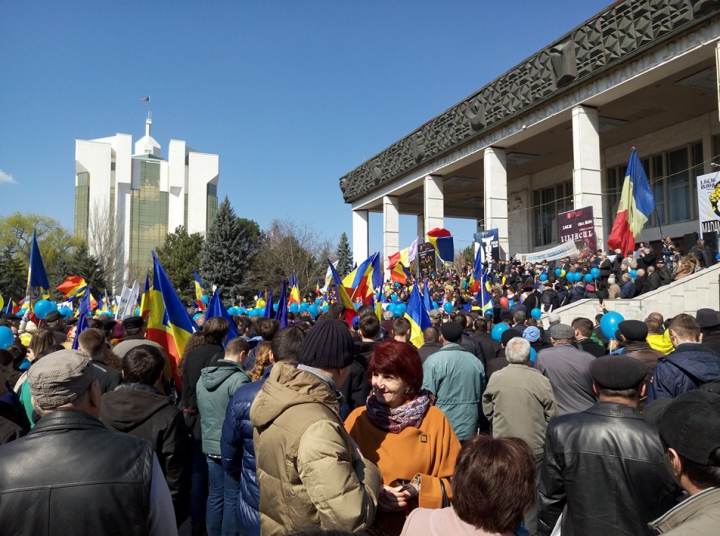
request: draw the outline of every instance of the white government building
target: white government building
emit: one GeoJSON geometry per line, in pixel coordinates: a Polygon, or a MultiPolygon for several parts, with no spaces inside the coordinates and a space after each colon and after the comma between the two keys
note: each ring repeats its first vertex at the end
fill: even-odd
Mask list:
{"type": "Polygon", "coordinates": [[[146,121],[145,135],[133,144],[131,135],[123,134],[92,140],[75,140],[75,202],[74,225],[76,234],[87,239],[92,253],[94,233],[108,223],[117,223],[118,257],[124,259],[117,270],[123,270],[123,280],[132,272],[144,271],[151,266],[151,251],[164,243],[166,235],[182,225],[186,227],[188,233],[205,233],[214,220],[218,207],[217,191],[219,172],[219,155],[199,152],[189,147],[185,141],[170,140],[167,161],[161,157],[161,147],[151,134],[152,121],[149,117],[146,121]]]}
{"type": "Polygon", "coordinates": [[[417,235],[442,225],[445,217],[476,219],[480,230],[498,228],[501,249],[510,255],[541,250],[558,243],[557,214],[573,208],[592,207],[599,248],[603,249],[615,215],[631,147],[636,147],[655,194],[658,209],[637,240],[660,240],[660,228],[682,246],[684,236],[699,230],[696,176],[714,171],[713,162],[720,162],[720,123],[718,119],[718,65],[716,61],[720,37],[720,0],[627,0],[616,2],[455,105],[340,178],[340,190],[353,211],[353,253],[358,263],[368,256],[369,212],[383,213],[384,258],[399,250],[399,214],[417,215],[417,235]]]}

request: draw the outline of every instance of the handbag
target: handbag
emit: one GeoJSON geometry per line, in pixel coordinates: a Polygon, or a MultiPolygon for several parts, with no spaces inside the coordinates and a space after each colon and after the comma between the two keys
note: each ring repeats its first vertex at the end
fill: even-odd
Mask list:
{"type": "Polygon", "coordinates": [[[442,508],[450,507],[450,502],[449,497],[447,491],[445,480],[447,480],[447,487],[448,485],[452,491],[452,479],[448,478],[446,479],[440,478],[440,483],[442,495],[442,508]]]}

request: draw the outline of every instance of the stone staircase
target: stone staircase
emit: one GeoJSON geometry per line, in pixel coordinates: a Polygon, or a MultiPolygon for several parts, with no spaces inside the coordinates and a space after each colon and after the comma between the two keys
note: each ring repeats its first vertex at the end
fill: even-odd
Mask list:
{"type": "MultiPolygon", "coordinates": [[[[703,308],[720,309],[720,263],[714,266],[633,299],[613,300],[606,300],[605,304],[607,311],[617,311],[626,319],[644,320],[652,312],[660,312],[666,319],[681,313],[686,313],[694,316],[697,310],[703,308]]],[[[598,299],[585,299],[564,307],[559,308],[555,312],[559,314],[563,323],[570,324],[574,318],[583,317],[594,320],[595,315],[603,312],[598,299]]],[[[547,326],[547,315],[543,315],[543,325],[547,326]]]]}

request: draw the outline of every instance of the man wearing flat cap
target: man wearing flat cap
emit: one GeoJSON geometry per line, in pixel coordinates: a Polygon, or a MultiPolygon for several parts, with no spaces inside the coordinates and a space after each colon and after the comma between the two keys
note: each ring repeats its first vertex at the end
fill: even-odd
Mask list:
{"type": "Polygon", "coordinates": [[[0,447],[0,516],[3,534],[24,535],[50,534],[55,535],[87,534],[102,535],[176,535],[175,519],[169,491],[151,444],[134,436],[112,433],[99,420],[101,395],[97,379],[97,370],[88,356],[73,350],[62,350],[48,355],[34,364],[28,372],[28,383],[35,407],[41,418],[34,429],[25,437],[0,447]]]}
{"type": "Polygon", "coordinates": [[[328,530],[354,532],[367,530],[374,520],[382,479],[379,469],[364,457],[344,428],[340,414],[342,399],[339,389],[349,376],[354,355],[354,343],[347,324],[339,320],[327,319],[316,324],[304,338],[296,363],[279,362],[274,365],[270,374],[255,398],[250,411],[250,419],[254,429],[254,445],[256,454],[260,520],[263,535],[280,535],[303,530],[328,530]]]}
{"type": "Polygon", "coordinates": [[[699,389],[683,394],[671,401],[660,415],[657,422],[661,442],[666,454],[668,470],[690,497],[650,524],[654,534],[677,536],[694,534],[703,535],[717,534],[720,517],[720,395],[699,389]]]}
{"type": "Polygon", "coordinates": [[[556,399],[559,415],[583,411],[595,404],[596,400],[592,387],[592,378],[589,371],[589,365],[595,360],[594,356],[575,347],[575,331],[571,326],[559,323],[550,326],[548,330],[553,347],[542,350],[537,354],[535,367],[550,380],[556,399]]]}
{"type": "Polygon", "coordinates": [[[62,344],[67,341],[67,335],[63,318],[61,314],[57,311],[51,311],[44,317],[45,328],[51,331],[54,335],[56,344],[62,344]]]}
{"type": "Polygon", "coordinates": [[[701,327],[695,318],[686,314],[678,314],[672,321],[669,327],[670,338],[675,351],[660,359],[655,367],[648,390],[647,399],[648,403],[660,398],[673,398],[683,393],[697,388],[704,384],[715,381],[720,380],[720,356],[700,343],[701,337],[701,327]]]}
{"type": "Polygon", "coordinates": [[[482,362],[474,355],[463,348],[460,344],[464,328],[456,322],[445,322],[441,328],[441,340],[443,347],[429,357],[423,364],[423,388],[433,393],[437,399],[436,404],[446,415],[459,440],[464,441],[477,433],[479,425],[480,406],[485,385],[485,372],[482,362]]]}
{"type": "Polygon", "coordinates": [[[651,347],[647,340],[649,329],[645,322],[637,320],[624,320],[618,324],[619,341],[625,344],[621,354],[638,359],[646,364],[648,370],[649,378],[652,373],[659,359],[665,357],[664,353],[651,347]]]}
{"type": "Polygon", "coordinates": [[[539,500],[538,535],[550,535],[564,507],[561,531],[563,535],[649,535],[648,523],[674,505],[681,491],[665,470],[663,450],[655,426],[644,420],[637,410],[638,401],[644,395],[647,367],[642,361],[623,355],[596,358],[589,366],[594,392],[599,396],[599,402],[585,411],[561,416],[550,421],[545,442],[545,464],[542,470],[539,500]]]}

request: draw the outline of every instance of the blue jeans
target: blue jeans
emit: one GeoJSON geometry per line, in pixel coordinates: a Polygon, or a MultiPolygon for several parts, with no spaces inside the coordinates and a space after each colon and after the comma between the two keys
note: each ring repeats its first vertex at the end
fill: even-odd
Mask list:
{"type": "Polygon", "coordinates": [[[208,456],[207,461],[209,480],[209,493],[207,503],[207,528],[208,536],[237,536],[237,527],[236,507],[238,492],[238,482],[224,472],[220,459],[215,459],[208,456]]]}
{"type": "Polygon", "coordinates": [[[206,529],[206,508],[208,493],[208,468],[202,448],[201,442],[194,440],[193,447],[193,467],[191,479],[191,497],[189,509],[189,514],[191,518],[192,535],[199,535],[204,533],[206,529]]]}

